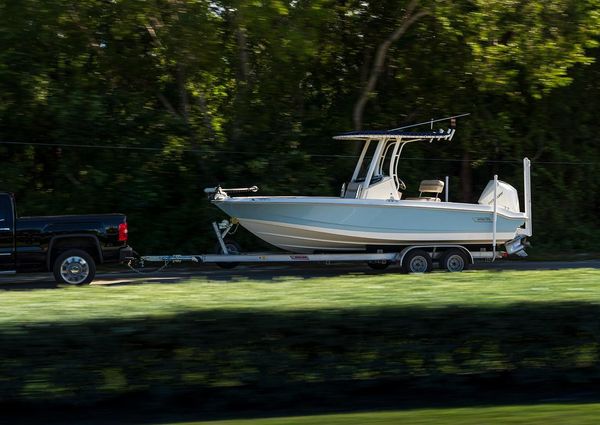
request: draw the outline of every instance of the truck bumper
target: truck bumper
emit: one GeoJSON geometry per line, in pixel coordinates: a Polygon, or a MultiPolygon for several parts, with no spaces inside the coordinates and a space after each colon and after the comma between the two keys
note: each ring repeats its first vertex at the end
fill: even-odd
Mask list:
{"type": "Polygon", "coordinates": [[[134,253],[133,248],[129,246],[124,246],[119,252],[119,261],[122,262],[126,261],[130,259],[134,258],[134,253]]]}

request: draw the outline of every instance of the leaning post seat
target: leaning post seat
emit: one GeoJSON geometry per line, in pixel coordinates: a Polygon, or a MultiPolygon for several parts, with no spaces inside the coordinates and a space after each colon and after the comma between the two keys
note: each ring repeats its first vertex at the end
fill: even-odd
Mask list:
{"type": "Polygon", "coordinates": [[[444,182],[440,180],[424,180],[420,182],[419,191],[420,193],[418,198],[406,198],[406,200],[432,201],[437,202],[441,201],[437,195],[443,192],[444,188],[444,182]],[[423,196],[423,193],[435,194],[436,196],[431,197],[423,196]]]}
{"type": "Polygon", "coordinates": [[[434,193],[438,194],[444,191],[444,182],[440,180],[424,180],[420,182],[419,191],[422,193],[434,193]]]}

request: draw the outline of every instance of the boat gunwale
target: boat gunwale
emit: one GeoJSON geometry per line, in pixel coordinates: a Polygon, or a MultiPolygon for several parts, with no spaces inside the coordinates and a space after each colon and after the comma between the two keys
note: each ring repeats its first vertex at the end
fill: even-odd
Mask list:
{"type": "MultiPolygon", "coordinates": [[[[291,196],[265,196],[263,197],[230,197],[225,199],[213,200],[211,202],[217,205],[220,203],[242,203],[253,204],[257,202],[269,204],[291,205],[301,203],[307,205],[322,205],[324,204],[363,207],[371,207],[375,206],[380,207],[409,208],[426,208],[440,210],[465,211],[470,212],[493,213],[493,206],[489,205],[469,203],[449,202],[422,201],[404,200],[356,199],[333,197],[291,196]]],[[[513,212],[499,206],[497,210],[498,215],[501,215],[508,219],[521,219],[525,218],[525,212],[513,212]]]]}

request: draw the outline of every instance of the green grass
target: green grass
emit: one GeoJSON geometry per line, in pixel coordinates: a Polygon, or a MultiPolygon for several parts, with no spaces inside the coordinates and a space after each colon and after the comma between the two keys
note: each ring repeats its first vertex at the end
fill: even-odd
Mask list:
{"type": "MultiPolygon", "coordinates": [[[[451,403],[477,399],[479,404],[494,402],[499,396],[507,406],[525,400],[516,394],[534,394],[526,400],[552,399],[557,394],[595,391],[600,381],[600,270],[575,269],[555,271],[476,271],[419,275],[357,273],[325,278],[278,277],[270,280],[196,278],[179,282],[77,287],[2,292],[0,315],[0,402],[30,402],[33,406],[111,403],[135,398],[156,406],[182,396],[204,412],[220,413],[252,410],[254,415],[275,409],[287,412],[373,410],[377,406],[428,406],[441,404],[437,394],[446,394],[451,403]]],[[[487,410],[422,411],[423,417],[463,415],[484,415],[487,410]]],[[[395,421],[394,415],[411,415],[418,420],[422,416],[413,412],[381,413],[378,421],[395,421]]],[[[490,415],[510,414],[530,407],[517,407],[503,411],[493,407],[490,415]]],[[[594,404],[581,407],[582,418],[594,404]]],[[[556,412],[571,408],[555,406],[556,412]]],[[[532,415],[546,415],[537,409],[532,415]]],[[[312,417],[297,423],[311,423],[312,417]]]]}
{"type": "Polygon", "coordinates": [[[600,417],[600,404],[543,404],[538,405],[465,408],[415,409],[417,410],[324,415],[233,420],[202,422],[191,422],[179,423],[175,425],[326,425],[395,425],[399,424],[406,425],[431,424],[440,425],[452,424],[471,425],[541,424],[546,425],[596,425],[600,417]]]}
{"type": "Polygon", "coordinates": [[[587,269],[548,271],[471,271],[460,273],[436,273],[424,275],[405,275],[393,273],[374,275],[352,274],[337,277],[315,278],[280,277],[267,281],[255,281],[234,277],[230,282],[196,278],[177,283],[137,285],[93,286],[27,291],[11,291],[2,293],[3,306],[0,310],[0,327],[40,322],[50,323],[101,319],[153,317],[163,317],[182,313],[223,309],[241,311],[293,311],[306,310],[372,308],[475,306],[495,307],[518,303],[577,302],[600,303],[600,270],[587,269]]]}

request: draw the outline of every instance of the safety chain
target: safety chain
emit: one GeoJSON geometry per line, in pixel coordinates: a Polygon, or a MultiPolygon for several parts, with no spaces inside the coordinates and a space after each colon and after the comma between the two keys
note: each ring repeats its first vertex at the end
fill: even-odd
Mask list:
{"type": "MultiPolygon", "coordinates": [[[[163,265],[159,268],[155,270],[150,270],[146,271],[141,269],[135,268],[132,264],[132,262],[136,259],[132,259],[127,262],[127,266],[134,272],[140,274],[144,274],[157,273],[162,271],[166,269],[170,263],[169,261],[165,261],[163,265]]],[[[143,264],[143,260],[142,263],[142,268],[144,267],[143,264]]]]}

